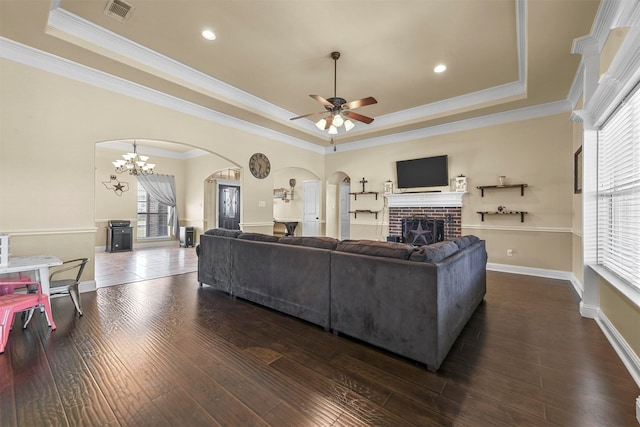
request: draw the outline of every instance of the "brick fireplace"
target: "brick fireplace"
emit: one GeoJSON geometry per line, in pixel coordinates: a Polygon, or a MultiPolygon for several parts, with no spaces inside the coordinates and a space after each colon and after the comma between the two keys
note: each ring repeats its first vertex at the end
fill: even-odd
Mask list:
{"type": "Polygon", "coordinates": [[[462,202],[463,196],[467,193],[461,192],[437,192],[433,193],[401,193],[386,195],[388,201],[389,215],[389,236],[402,236],[402,219],[413,217],[427,217],[431,219],[439,219],[444,221],[444,236],[445,240],[461,236],[461,222],[462,202]]]}

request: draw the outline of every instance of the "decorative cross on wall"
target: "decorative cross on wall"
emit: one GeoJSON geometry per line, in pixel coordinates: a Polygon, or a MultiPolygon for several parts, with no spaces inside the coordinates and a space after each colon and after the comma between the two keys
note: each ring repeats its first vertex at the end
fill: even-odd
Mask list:
{"type": "Polygon", "coordinates": [[[365,193],[365,185],[368,181],[363,177],[361,181],[359,181],[362,185],[362,192],[365,193]]]}

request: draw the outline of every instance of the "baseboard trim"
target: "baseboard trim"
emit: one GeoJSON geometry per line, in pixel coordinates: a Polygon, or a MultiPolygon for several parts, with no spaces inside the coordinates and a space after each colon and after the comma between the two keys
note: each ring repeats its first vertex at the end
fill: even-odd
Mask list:
{"type": "Polygon", "coordinates": [[[540,277],[550,278],[569,281],[580,299],[582,300],[583,296],[583,285],[572,272],[527,267],[493,263],[487,263],[487,270],[502,272],[540,277]]]}
{"type": "Polygon", "coordinates": [[[636,400],[636,417],[639,424],[640,424],[640,395],[636,400]]]}
{"type": "Polygon", "coordinates": [[[572,281],[575,277],[572,273],[564,271],[519,266],[513,265],[493,263],[487,263],[487,270],[533,276],[551,278],[572,281]]]}
{"type": "Polygon", "coordinates": [[[600,310],[598,310],[598,314],[596,318],[596,322],[620,358],[627,369],[638,386],[640,387],[640,359],[604,313],[600,310]]]}
{"type": "Polygon", "coordinates": [[[598,306],[588,305],[583,303],[585,302],[580,302],[580,313],[582,317],[593,319],[597,319],[598,315],[599,308],[598,306]]]}

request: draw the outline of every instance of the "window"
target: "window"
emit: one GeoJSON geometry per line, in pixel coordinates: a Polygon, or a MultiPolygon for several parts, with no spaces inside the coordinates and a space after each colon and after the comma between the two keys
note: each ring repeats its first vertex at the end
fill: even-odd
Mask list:
{"type": "Polygon", "coordinates": [[[598,263],[623,281],[623,282],[640,291],[640,91],[634,91],[613,114],[598,133],[598,263]]]}
{"type": "Polygon", "coordinates": [[[142,185],[138,184],[137,195],[137,239],[154,238],[165,238],[169,237],[169,228],[168,223],[169,211],[169,207],[160,203],[146,192],[142,185]]]}

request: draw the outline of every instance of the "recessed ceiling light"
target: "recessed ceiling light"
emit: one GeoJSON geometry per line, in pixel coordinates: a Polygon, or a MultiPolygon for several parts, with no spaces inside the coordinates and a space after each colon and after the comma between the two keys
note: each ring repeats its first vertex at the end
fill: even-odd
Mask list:
{"type": "Polygon", "coordinates": [[[214,40],[216,39],[216,35],[210,30],[205,30],[201,32],[202,36],[202,37],[208,40],[214,40]]]}
{"type": "Polygon", "coordinates": [[[447,67],[443,64],[439,64],[434,68],[434,72],[437,73],[441,73],[445,71],[447,67]]]}

